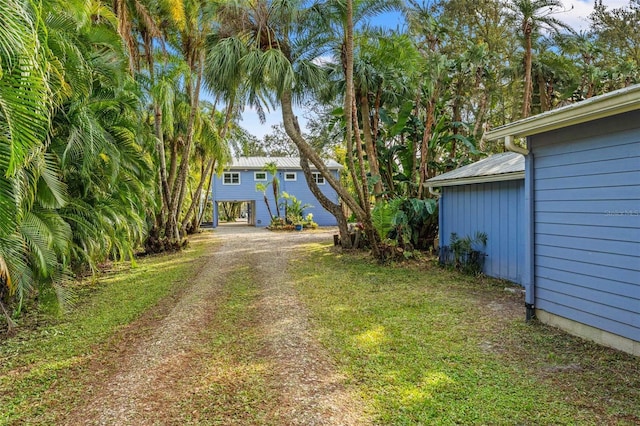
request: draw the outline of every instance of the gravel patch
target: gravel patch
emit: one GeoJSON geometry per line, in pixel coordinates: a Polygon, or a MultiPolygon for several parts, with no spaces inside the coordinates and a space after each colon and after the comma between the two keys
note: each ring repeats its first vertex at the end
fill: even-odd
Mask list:
{"type": "Polygon", "coordinates": [[[358,425],[370,423],[364,415],[362,401],[347,390],[330,357],[314,336],[306,308],[301,302],[286,272],[291,255],[302,245],[314,242],[331,240],[334,230],[277,233],[236,224],[221,227],[196,238],[218,239],[222,241],[203,261],[193,281],[171,304],[163,315],[147,315],[130,325],[129,329],[144,329],[146,333],[122,333],[114,349],[103,355],[114,359],[95,360],[97,365],[86,374],[93,374],[85,401],[67,419],[66,424],[121,425],[145,425],[180,424],[179,419],[174,419],[175,408],[189,394],[205,367],[202,363],[203,329],[210,326],[227,278],[234,269],[251,265],[259,290],[259,316],[256,326],[265,340],[260,355],[275,366],[268,378],[280,396],[279,411],[274,417],[289,425],[358,425]]]}

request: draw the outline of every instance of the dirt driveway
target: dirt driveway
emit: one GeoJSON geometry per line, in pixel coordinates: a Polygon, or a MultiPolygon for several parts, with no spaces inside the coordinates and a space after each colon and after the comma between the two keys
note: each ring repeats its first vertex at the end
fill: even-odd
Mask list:
{"type": "MultiPolygon", "coordinates": [[[[277,390],[279,413],[273,419],[265,412],[266,423],[293,425],[357,425],[369,423],[363,413],[361,401],[347,391],[343,378],[337,372],[330,358],[314,337],[305,307],[298,297],[287,275],[287,265],[297,249],[306,243],[332,240],[333,230],[277,233],[237,224],[219,227],[196,238],[222,242],[214,245],[191,284],[177,296],[164,301],[156,312],[145,315],[114,338],[113,348],[87,371],[90,392],[83,404],[65,420],[67,424],[129,425],[180,424],[184,409],[180,403],[189,397],[206,367],[202,361],[208,357],[202,350],[207,347],[203,340],[212,337],[201,330],[215,329],[217,318],[215,314],[230,276],[241,268],[250,268],[258,291],[255,301],[257,314],[253,325],[263,341],[259,356],[268,360],[272,370],[267,375],[270,387],[277,390]]],[[[200,419],[194,423],[209,424],[207,419],[190,412],[190,417],[200,419]]],[[[231,420],[236,424],[242,424],[241,419],[231,420]]]]}

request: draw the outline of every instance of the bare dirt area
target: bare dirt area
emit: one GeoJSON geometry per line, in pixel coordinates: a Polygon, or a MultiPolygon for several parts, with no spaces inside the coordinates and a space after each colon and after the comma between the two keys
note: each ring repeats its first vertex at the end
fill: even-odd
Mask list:
{"type": "MultiPolygon", "coordinates": [[[[86,373],[89,391],[85,400],[64,420],[65,424],[130,425],[183,424],[187,423],[212,424],[205,414],[195,412],[186,403],[200,385],[204,376],[215,374],[211,367],[208,340],[215,339],[215,330],[223,319],[215,314],[225,297],[230,276],[241,268],[249,269],[256,291],[254,313],[246,322],[261,339],[255,355],[268,367],[263,379],[278,398],[263,416],[265,424],[310,425],[355,425],[368,424],[361,401],[347,389],[328,355],[315,338],[305,309],[287,276],[287,265],[299,246],[312,242],[331,240],[332,230],[290,233],[275,233],[238,224],[220,227],[197,238],[222,240],[206,258],[192,283],[176,296],[164,301],[155,312],[148,313],[114,337],[109,349],[94,361],[86,373]]],[[[226,423],[245,424],[240,414],[226,423]]]]}

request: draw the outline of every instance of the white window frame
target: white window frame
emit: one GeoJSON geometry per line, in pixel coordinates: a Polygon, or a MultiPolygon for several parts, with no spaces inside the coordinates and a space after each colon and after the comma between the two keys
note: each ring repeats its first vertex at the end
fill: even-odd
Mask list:
{"type": "Polygon", "coordinates": [[[241,183],[241,174],[238,172],[224,172],[223,175],[222,180],[222,184],[225,185],[240,185],[241,183]],[[236,183],[233,182],[233,175],[237,175],[237,178],[238,182],[236,183]],[[225,181],[227,180],[227,176],[229,176],[229,182],[225,181]]]}
{"type": "Polygon", "coordinates": [[[267,172],[265,171],[255,171],[254,174],[254,181],[267,181],[267,172]],[[259,178],[258,175],[264,175],[264,178],[259,178]]]}
{"type": "Polygon", "coordinates": [[[319,172],[312,172],[314,180],[317,185],[324,185],[326,184],[326,180],[323,175],[319,172]]]}
{"type": "Polygon", "coordinates": [[[284,172],[284,180],[287,181],[297,181],[297,173],[295,172],[284,172]],[[291,175],[294,177],[292,178],[291,178],[287,175],[291,175]]]}

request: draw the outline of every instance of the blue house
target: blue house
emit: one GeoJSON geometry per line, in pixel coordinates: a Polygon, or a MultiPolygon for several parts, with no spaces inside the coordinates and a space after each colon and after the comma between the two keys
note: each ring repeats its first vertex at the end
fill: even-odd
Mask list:
{"type": "MultiPolygon", "coordinates": [[[[300,165],[300,159],[296,157],[240,157],[234,159],[231,165],[227,167],[221,176],[214,176],[212,184],[213,214],[213,226],[217,227],[219,223],[219,202],[238,202],[245,203],[248,226],[267,227],[271,221],[264,199],[264,193],[255,189],[258,183],[268,184],[274,177],[264,170],[267,163],[276,163],[278,167],[277,175],[279,182],[280,192],[286,192],[294,196],[304,204],[312,205],[304,211],[305,215],[309,213],[313,213],[313,220],[321,226],[332,226],[337,225],[336,218],[323,208],[311,193],[300,165]]],[[[323,193],[334,202],[338,204],[338,195],[325,180],[323,176],[312,167],[314,179],[323,193]]],[[[329,160],[324,163],[337,179],[342,166],[335,161],[329,160]]],[[[275,215],[275,202],[272,189],[269,187],[265,194],[275,215]]]]}
{"type": "MultiPolygon", "coordinates": [[[[526,291],[525,299],[528,317],[535,314],[540,321],[565,329],[572,333],[640,356],[640,85],[636,85],[509,124],[488,132],[486,137],[491,140],[504,140],[507,149],[523,154],[525,159],[524,197],[522,236],[524,240],[522,263],[521,282],[526,291]],[[526,149],[513,142],[522,138],[526,143],[526,149]]],[[[467,215],[480,214],[465,206],[467,215]]],[[[487,200],[485,206],[493,206],[493,201],[487,200]]],[[[506,220],[507,211],[498,216],[506,220]]],[[[443,197],[446,209],[447,198],[443,197]]]]}
{"type": "Polygon", "coordinates": [[[441,248],[451,245],[451,235],[455,233],[458,237],[473,236],[478,232],[487,234],[487,243],[483,271],[486,275],[522,284],[524,257],[524,156],[518,153],[508,152],[494,155],[474,163],[429,179],[425,184],[432,188],[440,188],[439,201],[439,224],[441,248]]]}

